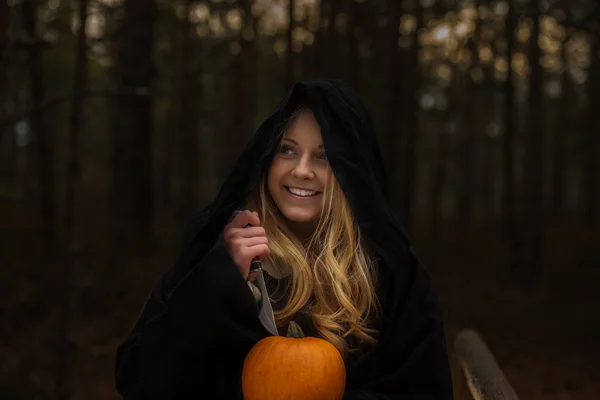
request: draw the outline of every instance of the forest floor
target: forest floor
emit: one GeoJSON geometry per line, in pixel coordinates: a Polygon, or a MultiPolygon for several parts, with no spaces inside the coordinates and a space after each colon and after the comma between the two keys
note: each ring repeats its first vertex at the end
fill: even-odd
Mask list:
{"type": "Polygon", "coordinates": [[[428,267],[440,296],[445,314],[449,346],[461,329],[472,328],[480,333],[490,348],[508,379],[521,399],[584,400],[600,399],[600,236],[597,231],[593,232],[576,223],[548,226],[544,236],[544,266],[538,286],[531,288],[516,285],[508,272],[498,230],[494,228],[481,228],[466,232],[450,228],[438,240],[416,241],[424,244],[421,249],[423,263],[428,267]]]}
{"type": "MultiPolygon", "coordinates": [[[[479,227],[466,230],[444,226],[435,239],[426,234],[415,234],[417,252],[432,276],[442,302],[450,347],[457,331],[470,327],[481,333],[520,398],[531,400],[600,399],[600,269],[599,232],[592,232],[575,223],[550,226],[545,233],[544,269],[538,287],[531,289],[518,288],[508,274],[497,229],[493,227],[479,227]]],[[[2,205],[0,215],[0,399],[10,400],[51,399],[58,360],[60,302],[64,293],[60,283],[64,262],[50,263],[41,256],[40,246],[35,234],[37,219],[2,205]]],[[[153,246],[146,256],[120,270],[107,266],[102,231],[103,218],[93,217],[83,227],[79,282],[84,288],[74,335],[77,348],[72,388],[72,400],[118,399],[113,382],[114,353],[117,345],[127,334],[160,273],[173,264],[177,253],[173,239],[181,229],[161,228],[160,246],[153,246]]]]}

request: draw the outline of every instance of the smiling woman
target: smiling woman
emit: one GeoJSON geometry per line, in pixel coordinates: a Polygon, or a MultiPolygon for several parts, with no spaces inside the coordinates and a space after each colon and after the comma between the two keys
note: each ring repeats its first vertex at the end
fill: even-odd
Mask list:
{"type": "MultiPolygon", "coordinates": [[[[452,399],[452,386],[442,318],[429,277],[419,262],[401,225],[395,220],[386,203],[386,175],[371,120],[358,95],[339,80],[324,79],[295,84],[291,92],[258,129],[243,152],[213,203],[193,217],[187,228],[183,251],[176,265],[158,282],[129,338],[117,349],[116,386],[124,398],[197,398],[242,399],[242,366],[251,349],[265,337],[289,334],[290,327],[298,327],[305,336],[326,340],[341,354],[346,370],[344,400],[452,399]],[[250,274],[250,264],[258,258],[264,268],[250,274]],[[232,213],[240,208],[245,210],[232,218],[232,213]]],[[[303,374],[285,377],[301,386],[303,374]]],[[[270,378],[257,384],[264,388],[270,378]]],[[[298,368],[316,369],[299,363],[298,368]]]]}

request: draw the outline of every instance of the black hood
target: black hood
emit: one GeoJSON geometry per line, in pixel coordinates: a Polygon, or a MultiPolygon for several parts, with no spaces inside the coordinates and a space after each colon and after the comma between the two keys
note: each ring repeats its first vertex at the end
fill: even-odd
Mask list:
{"type": "Polygon", "coordinates": [[[286,97],[260,126],[248,142],[221,188],[214,202],[191,218],[185,233],[185,248],[179,261],[169,280],[172,287],[205,255],[215,242],[234,210],[240,207],[268,169],[286,124],[293,112],[301,105],[312,110],[319,124],[330,165],[350,204],[360,227],[361,234],[372,251],[378,256],[382,278],[387,281],[389,277],[398,283],[407,280],[401,268],[410,251],[410,242],[403,228],[395,219],[386,201],[387,187],[383,160],[370,115],[356,92],[341,81],[333,79],[317,79],[295,84],[286,97]]]}
{"type": "Polygon", "coordinates": [[[117,351],[115,375],[118,389],[129,398],[159,398],[158,392],[171,399],[206,398],[241,399],[241,366],[247,353],[260,339],[269,335],[259,320],[257,305],[248,287],[219,238],[234,210],[240,207],[268,169],[281,134],[292,112],[302,105],[312,110],[320,126],[327,155],[334,173],[349,201],[369,250],[377,256],[379,275],[378,296],[383,311],[373,327],[380,332],[376,351],[361,362],[347,361],[347,385],[344,400],[374,399],[397,400],[401,399],[446,400],[452,398],[452,386],[441,313],[428,275],[414,255],[407,236],[386,205],[386,179],[382,159],[370,117],[356,93],[339,81],[324,79],[296,84],[285,99],[260,126],[243,151],[212,204],[192,217],[186,228],[183,251],[176,265],[159,280],[127,340],[122,343],[117,351]]]}

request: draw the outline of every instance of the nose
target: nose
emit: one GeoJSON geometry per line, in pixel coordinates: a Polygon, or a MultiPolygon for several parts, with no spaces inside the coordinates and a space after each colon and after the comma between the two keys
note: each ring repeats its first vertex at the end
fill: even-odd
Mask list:
{"type": "Polygon", "coordinates": [[[309,159],[303,158],[298,161],[293,170],[292,175],[297,179],[301,180],[314,179],[315,175],[312,164],[309,159]]]}

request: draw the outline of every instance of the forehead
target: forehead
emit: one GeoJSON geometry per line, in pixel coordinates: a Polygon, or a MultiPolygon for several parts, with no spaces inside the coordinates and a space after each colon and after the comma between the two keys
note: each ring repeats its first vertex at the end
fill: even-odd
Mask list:
{"type": "Polygon", "coordinates": [[[321,128],[313,114],[310,110],[303,111],[292,120],[286,132],[284,133],[283,138],[292,139],[300,144],[314,144],[318,145],[322,144],[321,128]]]}

